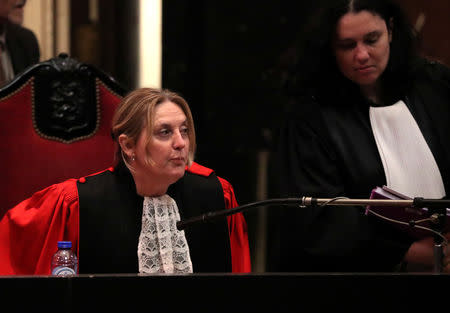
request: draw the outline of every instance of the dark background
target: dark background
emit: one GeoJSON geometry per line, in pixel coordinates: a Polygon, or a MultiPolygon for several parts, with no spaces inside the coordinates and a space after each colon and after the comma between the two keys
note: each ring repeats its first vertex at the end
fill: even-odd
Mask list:
{"type": "MultiPolygon", "coordinates": [[[[272,142],[273,130],[278,123],[283,105],[280,83],[276,74],[282,53],[289,47],[297,31],[297,26],[309,6],[306,1],[192,1],[184,3],[173,1],[164,1],[163,14],[163,86],[181,92],[190,104],[196,124],[198,144],[196,161],[214,169],[218,175],[230,181],[234,186],[238,203],[245,204],[259,200],[257,194],[257,188],[268,189],[258,177],[258,168],[265,165],[260,163],[258,156],[269,148],[272,142]]],[[[259,218],[256,210],[244,212],[249,228],[249,237],[252,253],[257,249],[256,244],[264,239],[259,229],[264,221],[259,218]]]]}
{"type": "Polygon", "coordinates": [[[239,202],[243,204],[255,200],[255,186],[257,153],[270,145],[273,126],[279,122],[281,108],[284,104],[280,99],[280,83],[275,75],[281,53],[288,47],[296,33],[296,25],[302,17],[307,5],[300,1],[264,1],[258,4],[248,1],[199,1],[184,3],[177,1],[164,1],[163,28],[163,86],[180,92],[190,102],[196,124],[198,140],[197,161],[216,170],[219,175],[230,180],[235,188],[239,202]]]}
{"type": "MultiPolygon", "coordinates": [[[[256,193],[260,186],[259,156],[270,148],[274,134],[281,118],[281,112],[286,102],[282,87],[283,78],[279,70],[289,59],[289,48],[299,34],[300,27],[314,6],[320,5],[320,1],[233,1],[197,1],[163,0],[163,48],[162,87],[178,92],[187,100],[191,107],[196,125],[198,144],[196,161],[215,170],[218,175],[230,181],[234,186],[238,202],[244,204],[259,200],[270,192],[265,180],[262,187],[263,193],[256,193]]],[[[71,1],[72,56],[82,61],[92,63],[114,77],[128,89],[136,88],[137,54],[136,47],[138,2],[134,0],[99,0],[99,23],[89,22],[87,0],[71,1]],[[95,40],[87,41],[88,35],[95,40]]],[[[424,53],[450,64],[450,39],[447,33],[450,27],[450,0],[397,0],[403,5],[413,24],[422,11],[427,15],[425,25],[419,34],[423,41],[424,53]]],[[[248,224],[252,254],[264,246],[260,211],[254,210],[245,212],[248,224]]],[[[263,270],[264,265],[258,265],[257,271],[263,270]]]]}

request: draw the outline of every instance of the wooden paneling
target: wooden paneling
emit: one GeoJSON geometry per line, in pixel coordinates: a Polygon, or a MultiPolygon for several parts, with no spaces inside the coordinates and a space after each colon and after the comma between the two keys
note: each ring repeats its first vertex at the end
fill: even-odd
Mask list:
{"type": "Polygon", "coordinates": [[[450,0],[396,0],[403,7],[414,26],[422,14],[425,18],[423,26],[419,29],[419,37],[421,40],[422,53],[431,58],[436,59],[450,66],[450,35],[448,32],[450,29],[450,0]]]}

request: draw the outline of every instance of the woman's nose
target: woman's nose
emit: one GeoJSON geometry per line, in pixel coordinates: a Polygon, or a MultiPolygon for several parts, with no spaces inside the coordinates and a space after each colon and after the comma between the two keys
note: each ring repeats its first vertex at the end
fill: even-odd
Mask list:
{"type": "Polygon", "coordinates": [[[173,145],[175,149],[181,149],[185,147],[186,145],[186,140],[185,136],[184,136],[179,132],[181,131],[176,131],[174,134],[173,141],[173,145]]]}
{"type": "Polygon", "coordinates": [[[359,43],[355,49],[355,56],[356,60],[360,62],[364,62],[368,60],[369,58],[369,53],[367,47],[359,43]]]}

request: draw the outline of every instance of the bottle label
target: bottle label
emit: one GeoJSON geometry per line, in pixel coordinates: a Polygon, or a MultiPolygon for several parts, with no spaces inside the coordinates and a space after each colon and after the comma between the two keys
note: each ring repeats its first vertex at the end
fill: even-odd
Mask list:
{"type": "Polygon", "coordinates": [[[77,274],[73,271],[75,270],[69,267],[62,266],[58,266],[52,270],[52,275],[55,276],[69,276],[77,274]]]}

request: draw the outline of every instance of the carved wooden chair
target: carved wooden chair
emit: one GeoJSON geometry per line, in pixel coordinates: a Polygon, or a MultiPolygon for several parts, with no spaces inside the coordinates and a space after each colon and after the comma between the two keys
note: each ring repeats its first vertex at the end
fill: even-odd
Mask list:
{"type": "Polygon", "coordinates": [[[107,168],[113,163],[114,153],[114,145],[111,137],[110,124],[114,110],[126,91],[119,83],[110,76],[91,65],[81,63],[65,54],[60,54],[58,57],[33,65],[0,90],[0,172],[2,176],[0,180],[0,219],[7,210],[41,189],[69,178],[75,178],[107,168]]]}

